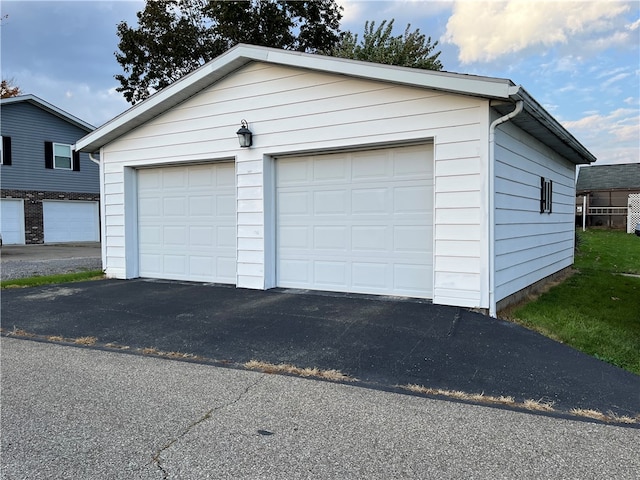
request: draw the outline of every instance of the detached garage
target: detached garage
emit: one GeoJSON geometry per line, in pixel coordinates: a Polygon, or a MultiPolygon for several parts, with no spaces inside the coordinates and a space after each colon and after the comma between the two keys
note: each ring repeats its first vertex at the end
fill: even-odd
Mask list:
{"type": "Polygon", "coordinates": [[[522,88],[509,80],[403,68],[244,45],[239,45],[119,116],[77,142],[77,150],[100,154],[104,264],[108,276],[119,278],[149,277],[222,283],[257,289],[279,287],[426,298],[438,303],[485,309],[493,314],[522,291],[573,264],[575,167],[596,159],[522,88]],[[235,132],[243,125],[253,134],[249,147],[241,147],[235,132]]]}

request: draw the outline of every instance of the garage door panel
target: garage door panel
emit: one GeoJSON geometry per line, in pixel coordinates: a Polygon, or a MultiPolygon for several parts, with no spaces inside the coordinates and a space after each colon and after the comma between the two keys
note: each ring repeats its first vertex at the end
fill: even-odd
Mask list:
{"type": "Polygon", "coordinates": [[[43,203],[43,216],[44,238],[44,243],[71,242],[94,242],[99,241],[99,219],[98,202],[84,201],[63,201],[45,200],[43,203]]]}
{"type": "MultiPolygon", "coordinates": [[[[221,217],[222,216],[235,218],[235,211],[236,213],[235,204],[236,200],[234,194],[230,194],[226,195],[217,195],[215,202],[216,207],[215,211],[217,216],[221,217]]],[[[233,188],[232,186],[227,188],[233,188]]]]}
{"type": "Polygon", "coordinates": [[[348,266],[345,262],[333,261],[317,261],[313,263],[314,273],[314,283],[319,286],[335,288],[343,285],[347,282],[348,276],[348,266]]]}
{"type": "Polygon", "coordinates": [[[349,239],[348,227],[344,226],[317,226],[313,228],[313,248],[321,250],[330,250],[333,252],[346,252],[347,250],[346,245],[348,245],[349,239]]]}
{"type": "Polygon", "coordinates": [[[432,236],[432,228],[427,226],[397,226],[393,228],[393,247],[394,251],[399,252],[421,253],[426,254],[431,252],[430,244],[432,236]]]}
{"type": "Polygon", "coordinates": [[[348,198],[347,192],[343,190],[328,190],[326,191],[317,191],[313,192],[313,211],[315,215],[340,214],[345,215],[346,213],[348,198]]]}
{"type": "Polygon", "coordinates": [[[433,161],[431,147],[403,147],[376,151],[321,155],[277,160],[276,167],[277,212],[276,245],[277,253],[276,280],[278,286],[363,293],[403,295],[432,298],[432,263],[433,161]]]}
{"type": "Polygon", "coordinates": [[[279,265],[279,273],[280,281],[279,286],[290,287],[298,287],[303,284],[309,284],[311,279],[310,271],[311,265],[308,259],[300,259],[282,258],[279,265]]]}
{"type": "Polygon", "coordinates": [[[0,230],[4,244],[25,244],[24,219],[24,204],[23,200],[17,199],[0,199],[0,230]]]}
{"type": "Polygon", "coordinates": [[[388,270],[389,266],[386,264],[374,262],[353,262],[352,267],[352,284],[362,290],[360,291],[369,291],[372,293],[378,293],[379,289],[386,289],[389,287],[386,282],[389,276],[388,270]]]}
{"type": "Polygon", "coordinates": [[[140,276],[147,277],[225,283],[235,283],[236,228],[235,215],[235,181],[229,181],[229,171],[233,179],[235,169],[233,164],[199,165],[138,170],[138,216],[140,276]]]}

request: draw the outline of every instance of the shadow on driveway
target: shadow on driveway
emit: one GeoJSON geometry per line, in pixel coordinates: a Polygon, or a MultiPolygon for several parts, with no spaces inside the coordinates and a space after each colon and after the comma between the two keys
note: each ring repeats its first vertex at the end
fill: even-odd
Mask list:
{"type": "Polygon", "coordinates": [[[298,292],[279,290],[260,291],[202,284],[137,279],[133,280],[107,280],[1,291],[1,303],[4,334],[15,328],[41,336],[58,335],[67,338],[96,336],[100,345],[113,343],[134,348],[154,347],[160,351],[189,353],[236,367],[252,359],[273,363],[288,363],[301,367],[336,369],[359,380],[365,386],[393,390],[397,385],[416,384],[436,389],[457,390],[495,396],[512,396],[518,401],[529,399],[550,402],[560,411],[582,408],[633,416],[640,413],[640,377],[586,355],[517,325],[454,307],[433,305],[428,302],[365,296],[298,292]]]}

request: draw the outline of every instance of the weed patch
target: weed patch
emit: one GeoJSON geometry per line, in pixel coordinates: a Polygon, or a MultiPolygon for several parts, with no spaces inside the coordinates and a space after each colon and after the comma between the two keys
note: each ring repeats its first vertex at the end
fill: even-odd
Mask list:
{"type": "Polygon", "coordinates": [[[334,381],[354,382],[358,380],[334,369],[324,370],[316,368],[302,368],[289,364],[275,364],[254,360],[244,363],[245,368],[252,370],[256,370],[272,374],[287,374],[305,377],[311,377],[334,381]]]}
{"type": "Polygon", "coordinates": [[[91,271],[87,271],[72,273],[44,276],[40,276],[9,280],[4,280],[0,281],[0,288],[24,288],[44,285],[66,283],[91,280],[99,280],[104,278],[104,272],[100,270],[93,270],[91,271]]]}

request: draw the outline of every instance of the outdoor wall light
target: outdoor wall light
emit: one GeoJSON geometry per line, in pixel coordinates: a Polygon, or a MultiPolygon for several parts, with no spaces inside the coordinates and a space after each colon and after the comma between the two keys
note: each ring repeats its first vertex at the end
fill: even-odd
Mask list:
{"type": "Polygon", "coordinates": [[[236,132],[238,136],[240,147],[250,147],[252,144],[252,132],[248,129],[248,125],[247,121],[243,119],[241,122],[241,128],[236,132]]]}

